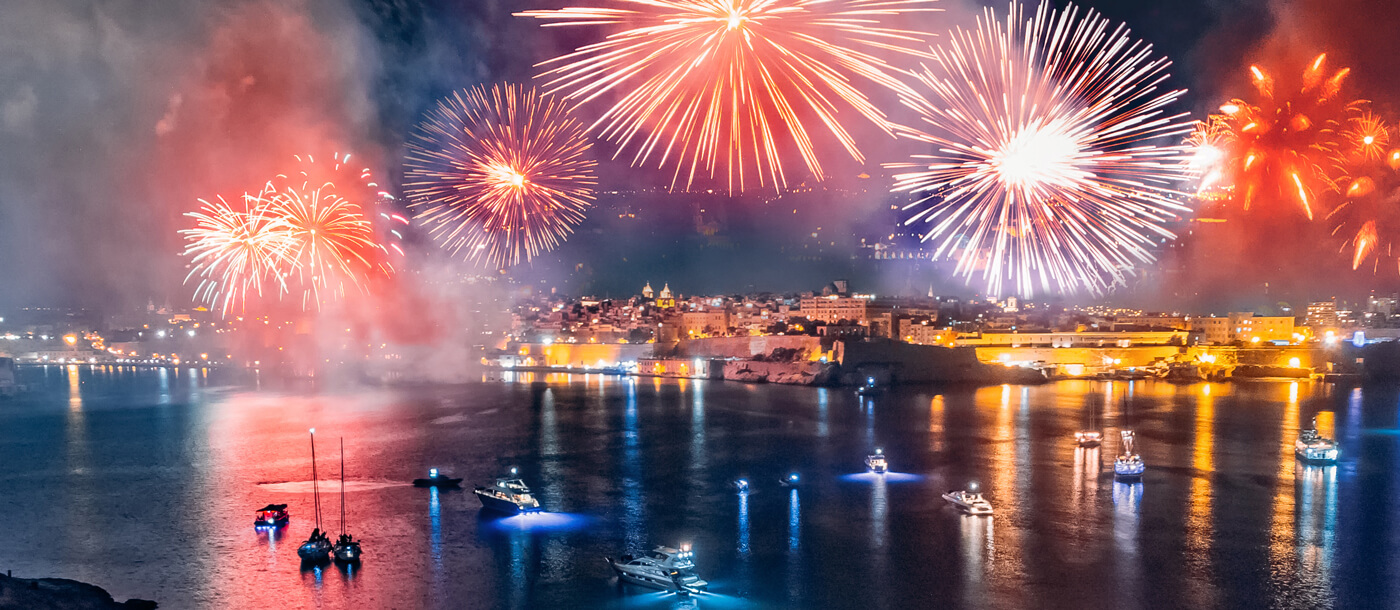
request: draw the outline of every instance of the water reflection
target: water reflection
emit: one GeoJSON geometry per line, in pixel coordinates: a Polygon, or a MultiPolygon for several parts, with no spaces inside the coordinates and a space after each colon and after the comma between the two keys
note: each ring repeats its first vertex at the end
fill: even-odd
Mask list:
{"type": "Polygon", "coordinates": [[[994,554],[993,518],[959,515],[961,558],[963,588],[963,604],[970,608],[985,607],[987,600],[985,577],[990,568],[994,554]]]}
{"type": "Polygon", "coordinates": [[[1114,513],[1113,518],[1113,533],[1115,545],[1115,564],[1117,576],[1119,600],[1116,606],[1122,608],[1140,607],[1144,590],[1139,545],[1143,483],[1139,482],[1130,484],[1117,482],[1113,484],[1114,513]]]}
{"type": "Polygon", "coordinates": [[[825,438],[829,436],[828,417],[828,389],[824,387],[817,389],[817,410],[818,416],[817,433],[819,437],[825,438]]]}
{"type": "Polygon", "coordinates": [[[1298,576],[1305,580],[1305,587],[1313,591],[1328,591],[1333,578],[1333,567],[1336,555],[1337,523],[1337,469],[1335,465],[1324,466],[1300,465],[1296,466],[1299,473],[1297,481],[1297,503],[1296,554],[1299,567],[1298,576]]]}
{"type": "Polygon", "coordinates": [[[750,549],[749,500],[749,493],[741,490],[738,494],[738,552],[741,560],[747,559],[750,549]]]}
{"type": "Polygon", "coordinates": [[[641,454],[639,433],[637,383],[629,383],[627,387],[626,402],[623,423],[622,483],[624,502],[622,509],[623,530],[628,549],[646,548],[645,513],[641,475],[641,454]]]}
{"type": "Polygon", "coordinates": [[[787,588],[787,595],[790,602],[797,603],[802,592],[803,588],[801,584],[801,508],[799,495],[797,489],[790,489],[788,503],[787,588]]]}

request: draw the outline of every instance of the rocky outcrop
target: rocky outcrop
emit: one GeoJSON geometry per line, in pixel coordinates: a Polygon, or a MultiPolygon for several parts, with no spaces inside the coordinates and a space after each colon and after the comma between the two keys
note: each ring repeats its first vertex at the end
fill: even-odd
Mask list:
{"type": "Polygon", "coordinates": [[[155,601],[133,599],[117,603],[108,592],[97,586],[67,579],[51,578],[29,579],[0,575],[0,610],[153,610],[158,607],[155,601]]]}
{"type": "Polygon", "coordinates": [[[832,382],[835,369],[834,365],[810,361],[786,362],[765,362],[749,360],[739,360],[724,362],[723,378],[727,380],[759,383],[763,382],[794,385],[828,385],[832,382]]]}

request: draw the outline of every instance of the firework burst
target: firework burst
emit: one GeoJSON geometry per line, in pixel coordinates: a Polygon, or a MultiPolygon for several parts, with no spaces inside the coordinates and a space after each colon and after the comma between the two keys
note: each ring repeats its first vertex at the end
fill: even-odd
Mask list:
{"type": "Polygon", "coordinates": [[[857,83],[910,92],[897,76],[904,74],[875,55],[884,52],[920,57],[930,35],[890,26],[911,13],[935,11],[930,0],[621,0],[622,8],[571,8],[522,12],[517,15],[546,20],[550,26],[603,26],[611,30],[605,39],[548,62],[547,89],[586,103],[612,92],[616,100],[593,126],[604,138],[619,145],[618,153],[634,147],[632,163],[640,165],[654,158],[662,168],[674,164],[672,186],[691,185],[698,176],[723,179],[732,193],[752,183],[781,189],[787,182],[783,157],[794,150],[817,180],[823,178],[817,132],[828,132],[853,159],[864,160],[846,121],[846,110],[890,134],[893,127],[857,83]]]}
{"type": "Polygon", "coordinates": [[[1329,73],[1324,54],[1316,57],[1303,72],[1300,82],[1281,85],[1268,72],[1257,66],[1250,66],[1250,77],[1258,95],[1257,103],[1236,98],[1221,106],[1220,113],[1211,117],[1206,123],[1221,125],[1227,134],[1221,141],[1219,161],[1213,170],[1218,179],[1209,187],[1219,191],[1210,198],[1229,201],[1246,212],[1260,200],[1295,205],[1309,221],[1316,216],[1319,195],[1332,187],[1334,179],[1327,170],[1329,159],[1342,144],[1339,131],[1349,112],[1357,109],[1364,101],[1346,101],[1339,95],[1350,69],[1343,68],[1329,73]]]}
{"type": "Polygon", "coordinates": [[[240,210],[236,209],[219,196],[214,202],[200,199],[201,210],[185,214],[195,220],[195,228],[179,231],[189,241],[183,255],[191,257],[191,269],[185,281],[198,278],[195,300],[225,312],[235,308],[242,309],[250,296],[262,296],[264,283],[276,286],[279,295],[285,287],[281,270],[294,264],[291,252],[296,245],[288,224],[279,217],[267,214],[263,207],[253,204],[255,197],[245,196],[240,210]]]}
{"type": "Polygon", "coordinates": [[[956,30],[946,44],[933,50],[938,70],[926,68],[917,76],[929,95],[905,95],[902,102],[922,115],[926,129],[903,128],[900,135],[933,145],[935,151],[889,167],[910,170],[896,175],[896,190],[925,196],[905,209],[918,209],[905,223],[927,225],[923,239],[936,243],[935,256],[956,258],[956,273],[969,277],[980,271],[990,295],[1003,296],[1005,283],[1022,296],[1032,296],[1036,290],[1099,293],[1122,282],[1136,265],[1154,260],[1151,249],[1173,236],[1163,224],[1187,209],[1174,201],[1174,184],[1185,178],[1185,146],[1152,144],[1157,138],[1178,141],[1192,129],[1180,114],[1168,114],[1167,107],[1184,92],[1160,90],[1169,62],[1096,13],[1071,7],[1059,12],[1042,3],[1029,20],[1013,2],[1003,25],[990,8],[979,18],[977,30],[956,30]]]}
{"type": "Polygon", "coordinates": [[[512,85],[498,85],[491,88],[479,87],[443,98],[413,133],[407,151],[405,186],[417,219],[425,223],[436,240],[450,251],[474,261],[502,268],[528,260],[561,244],[581,221],[593,198],[595,162],[587,156],[591,147],[582,124],[571,117],[564,100],[512,85]]]}
{"type": "Polygon", "coordinates": [[[1334,170],[1337,176],[1336,185],[1340,202],[1328,215],[1334,234],[1345,240],[1343,248],[1349,251],[1353,269],[1359,269],[1370,261],[1373,272],[1379,271],[1382,261],[1388,261],[1400,271],[1400,253],[1394,249],[1393,236],[1400,232],[1400,149],[1389,149],[1391,127],[1370,112],[1359,112],[1345,123],[1340,144],[1334,155],[1334,170]]]}
{"type": "Polygon", "coordinates": [[[265,214],[278,218],[287,226],[294,243],[289,253],[294,266],[281,270],[289,285],[301,289],[303,309],[308,309],[345,296],[350,289],[363,290],[365,282],[380,263],[384,249],[376,240],[372,222],[365,214],[364,206],[349,197],[368,202],[375,186],[368,169],[356,170],[348,165],[350,157],[333,154],[329,163],[317,164],[313,156],[298,156],[299,170],[291,175],[280,175],[267,183],[257,199],[265,214]]]}

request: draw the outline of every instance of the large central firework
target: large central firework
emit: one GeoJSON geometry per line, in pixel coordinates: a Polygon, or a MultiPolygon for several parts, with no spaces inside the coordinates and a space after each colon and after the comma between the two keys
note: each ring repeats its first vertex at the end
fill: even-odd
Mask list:
{"type": "Polygon", "coordinates": [[[593,198],[595,162],[588,156],[590,145],[581,123],[570,117],[565,101],[514,85],[499,85],[492,88],[479,87],[442,99],[413,134],[407,150],[405,186],[418,219],[428,224],[431,234],[445,247],[472,260],[503,268],[556,248],[582,219],[593,198]]]}
{"type": "Polygon", "coordinates": [[[923,194],[925,198],[906,209],[919,209],[905,224],[927,224],[923,239],[936,242],[936,256],[957,259],[956,273],[969,277],[980,272],[989,295],[1003,296],[1010,281],[1013,293],[1031,297],[1037,290],[1086,291],[1097,294],[1124,280],[1136,265],[1154,261],[1153,248],[1172,236],[1163,223],[1187,209],[1174,201],[1174,184],[1184,178],[1183,145],[1153,145],[1155,140],[1179,141],[1191,128],[1181,114],[1169,114],[1166,108],[1184,92],[1161,89],[1170,62],[1090,10],[1082,15],[1075,6],[1058,12],[1043,3],[1028,21],[1013,1],[1003,25],[988,8],[973,31],[958,29],[947,43],[933,51],[937,64],[918,75],[929,95],[903,95],[903,103],[922,114],[924,128],[901,129],[901,135],[933,145],[935,151],[889,167],[911,170],[897,175],[895,190],[923,194]]]}
{"type": "Polygon", "coordinates": [[[934,11],[931,0],[619,0],[620,8],[571,8],[523,12],[518,15],[547,20],[554,26],[604,26],[610,28],[607,38],[546,63],[558,65],[544,73],[550,91],[565,91],[569,98],[586,102],[611,94],[614,103],[593,126],[607,139],[634,150],[634,165],[655,158],[660,166],[675,165],[672,186],[691,185],[698,175],[725,181],[731,193],[753,183],[780,188],[787,183],[784,157],[795,152],[817,180],[824,176],[818,152],[820,132],[828,133],[853,159],[864,160],[846,119],[848,111],[888,133],[892,127],[858,82],[902,92],[909,91],[879,54],[921,55],[930,35],[890,26],[911,13],[934,11]]]}

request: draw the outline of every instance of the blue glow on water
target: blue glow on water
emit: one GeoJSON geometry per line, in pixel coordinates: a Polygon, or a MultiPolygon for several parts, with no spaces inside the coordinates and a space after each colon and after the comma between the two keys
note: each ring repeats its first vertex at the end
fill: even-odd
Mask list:
{"type": "Polygon", "coordinates": [[[429,502],[428,509],[430,520],[430,551],[435,571],[441,572],[442,565],[440,508],[439,489],[435,486],[429,488],[429,502]]]}
{"type": "Polygon", "coordinates": [[[576,531],[587,527],[591,520],[588,516],[578,514],[558,512],[533,512],[495,519],[490,521],[490,525],[497,530],[506,532],[561,531],[576,531]]]}
{"type": "Polygon", "coordinates": [[[865,472],[843,475],[838,478],[845,482],[854,482],[872,484],[879,481],[900,483],[905,482],[916,482],[924,480],[925,476],[911,473],[889,472],[880,475],[869,471],[865,472]]]}
{"type": "Polygon", "coordinates": [[[800,543],[800,535],[801,511],[798,490],[790,489],[788,524],[788,536],[789,550],[794,551],[798,550],[800,543]]]}
{"type": "Polygon", "coordinates": [[[748,493],[739,493],[738,521],[738,552],[741,557],[746,557],[750,551],[750,535],[748,501],[748,493]]]}

